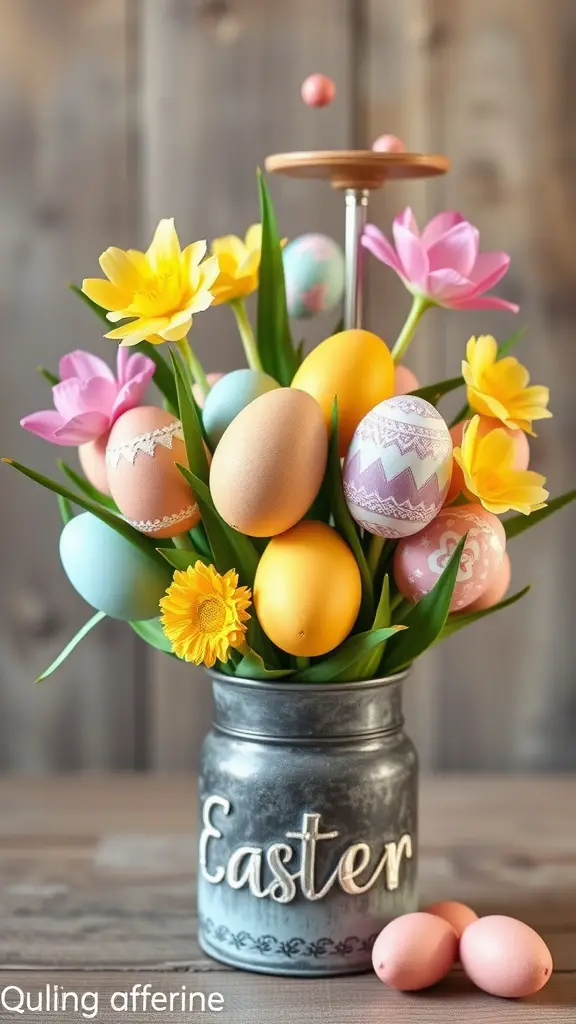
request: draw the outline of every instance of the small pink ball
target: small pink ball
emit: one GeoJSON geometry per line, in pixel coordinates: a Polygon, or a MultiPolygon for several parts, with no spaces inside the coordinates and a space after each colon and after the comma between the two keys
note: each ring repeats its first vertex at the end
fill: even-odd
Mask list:
{"type": "MultiPolygon", "coordinates": [[[[200,387],[196,384],[194,384],[192,389],[194,398],[198,406],[202,409],[204,405],[204,396],[200,387]]],[[[216,382],[222,378],[225,374],[220,372],[211,372],[206,374],[207,380],[212,388],[216,382]]]]}
{"type": "Polygon", "coordinates": [[[327,76],[320,73],[315,73],[306,78],[301,87],[301,96],[304,103],[310,107],[323,107],[328,105],[334,100],[336,93],[336,87],[334,81],[327,76]]]}
{"type": "Polygon", "coordinates": [[[372,150],[377,152],[400,153],[406,152],[406,147],[402,140],[396,136],[391,134],[384,134],[377,138],[372,145],[372,150]]]}
{"type": "Polygon", "coordinates": [[[420,383],[415,375],[408,367],[400,365],[395,368],[395,372],[394,395],[405,395],[420,388],[420,383]]]}

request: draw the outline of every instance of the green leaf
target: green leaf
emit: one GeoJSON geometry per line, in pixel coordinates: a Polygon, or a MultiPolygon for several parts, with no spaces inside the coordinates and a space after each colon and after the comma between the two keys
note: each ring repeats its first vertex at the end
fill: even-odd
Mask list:
{"type": "Polygon", "coordinates": [[[171,350],[170,354],[176,385],[179,416],[182,426],[188,461],[191,471],[207,484],[209,479],[209,467],[203,440],[202,430],[196,409],[181,361],[175,352],[171,350]]]}
{"type": "Polygon", "coordinates": [[[359,567],[362,583],[362,602],[359,621],[367,626],[372,620],[374,612],[374,600],[372,576],[354,523],[345,500],[338,444],[338,417],[337,400],[335,397],[332,408],[332,417],[326,474],[328,483],[331,509],[336,529],[352,550],[359,567]]]}
{"type": "Polygon", "coordinates": [[[287,309],[282,250],[274,209],[264,176],[258,171],[258,180],[262,227],[262,242],[259,278],[257,321],[257,345],[263,369],[283,386],[290,386],[298,365],[298,357],[293,346],[287,309]]]}
{"type": "Polygon", "coordinates": [[[119,511],[116,504],[111,497],[107,496],[92,485],[84,478],[75,471],[66,463],[60,458],[57,463],[62,472],[74,483],[79,490],[92,500],[98,503],[110,511],[119,514],[119,511]]]}
{"type": "Polygon", "coordinates": [[[466,626],[471,624],[481,619],[516,603],[530,591],[531,587],[528,585],[515,594],[486,609],[481,610],[467,615],[463,612],[454,615],[450,615],[438,640],[443,640],[466,626]]]}
{"type": "Polygon", "coordinates": [[[30,479],[94,515],[158,563],[160,557],[156,551],[153,541],[132,527],[120,517],[115,515],[92,501],[71,492],[68,488],[13,460],[4,458],[2,461],[11,466],[30,479]]]}
{"type": "Polygon", "coordinates": [[[503,522],[507,539],[511,539],[546,519],[551,515],[563,507],[576,499],[576,489],[565,493],[550,501],[545,507],[534,512],[527,516],[522,514],[515,515],[503,522]]]}
{"type": "Polygon", "coordinates": [[[435,406],[441,397],[463,386],[465,382],[463,376],[459,376],[444,380],[440,382],[422,387],[412,392],[411,395],[422,398],[435,406]]]}
{"type": "Polygon", "coordinates": [[[37,683],[41,682],[55,672],[86,635],[100,622],[107,616],[104,612],[99,611],[95,613],[89,621],[82,626],[58,656],[52,663],[35,681],[37,683]]]}
{"type": "MultiPolygon", "coordinates": [[[[170,413],[177,414],[177,399],[175,382],[168,365],[155,346],[147,342],[143,342],[131,347],[131,352],[141,352],[150,358],[155,364],[154,382],[166,399],[170,413]]],[[[87,296],[76,284],[70,283],[69,288],[106,325],[109,330],[112,325],[107,317],[106,311],[87,296]]]]}
{"type": "Polygon", "coordinates": [[[202,523],[200,522],[189,531],[190,537],[195,549],[200,552],[201,556],[210,560],[211,556],[210,548],[206,533],[202,523]]]}
{"type": "Polygon", "coordinates": [[[36,367],[37,372],[52,386],[54,386],[60,383],[60,378],[42,366],[40,365],[36,367]]]}
{"type": "Polygon", "coordinates": [[[150,646],[158,650],[176,657],[172,651],[171,644],[169,640],[164,633],[159,618],[154,618],[149,620],[139,620],[131,621],[130,625],[136,634],[150,646]]]}
{"type": "Polygon", "coordinates": [[[460,409],[449,424],[449,428],[453,427],[460,423],[472,414],[472,411],[470,406],[467,401],[460,409]]]}
{"type": "Polygon", "coordinates": [[[523,326],[513,334],[510,338],[499,344],[498,349],[498,359],[503,358],[518,341],[522,338],[526,331],[526,327],[523,326]]]}
{"type": "Polygon", "coordinates": [[[173,568],[184,571],[191,566],[195,565],[197,561],[201,561],[206,565],[210,564],[210,558],[200,554],[197,550],[193,550],[177,548],[162,548],[158,547],[156,550],[173,568]]]}
{"type": "Polygon", "coordinates": [[[269,669],[266,667],[262,657],[253,650],[249,648],[247,653],[243,656],[235,671],[235,675],[242,678],[254,680],[268,680],[282,678],[293,674],[293,669],[269,669]]]}
{"type": "Polygon", "coordinates": [[[386,674],[394,673],[406,667],[433,644],[444,628],[449,612],[450,604],[460,565],[460,561],[467,535],[463,535],[444,570],[431,591],[410,609],[404,620],[404,624],[409,627],[409,631],[396,639],[388,645],[382,665],[382,671],[386,674]]]}
{"type": "Polygon", "coordinates": [[[401,624],[381,629],[364,632],[350,637],[331,655],[315,662],[295,675],[294,682],[300,682],[321,683],[355,681],[351,676],[349,680],[344,678],[358,660],[370,651],[381,650],[386,641],[396,633],[408,628],[401,624]]]}
{"type": "Polygon", "coordinates": [[[302,364],[304,357],[304,353],[305,341],[303,338],[299,343],[296,348],[296,358],[297,368],[302,364]]]}
{"type": "Polygon", "coordinates": [[[70,501],[59,494],[57,498],[61,519],[64,526],[74,517],[74,515],[70,501]]]}
{"type": "MultiPolygon", "coordinates": [[[[372,625],[372,630],[376,630],[389,627],[391,622],[390,586],[389,577],[386,573],[383,580],[380,597],[372,625]]],[[[377,673],[384,649],[384,644],[382,648],[378,648],[366,655],[353,666],[358,678],[371,678],[377,673]]]]}

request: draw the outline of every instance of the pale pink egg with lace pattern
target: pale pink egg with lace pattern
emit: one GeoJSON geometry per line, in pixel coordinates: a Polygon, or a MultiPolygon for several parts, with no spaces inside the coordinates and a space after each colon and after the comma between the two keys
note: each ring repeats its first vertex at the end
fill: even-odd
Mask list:
{"type": "Polygon", "coordinates": [[[498,518],[478,504],[443,509],[428,526],[417,534],[401,541],[397,546],[394,557],[394,577],[399,590],[407,600],[416,603],[431,590],[440,577],[462,537],[467,534],[450,606],[450,612],[459,611],[472,603],[486,590],[500,570],[504,558],[506,542],[504,527],[498,518]]]}
{"type": "Polygon", "coordinates": [[[157,407],[141,406],[125,412],[114,424],[109,436],[106,452],[107,476],[111,494],[124,518],[139,531],[155,538],[173,537],[184,533],[200,520],[200,512],[191,488],[178,469],[177,464],[188,466],[186,451],[181,425],[173,415],[157,407]]]}

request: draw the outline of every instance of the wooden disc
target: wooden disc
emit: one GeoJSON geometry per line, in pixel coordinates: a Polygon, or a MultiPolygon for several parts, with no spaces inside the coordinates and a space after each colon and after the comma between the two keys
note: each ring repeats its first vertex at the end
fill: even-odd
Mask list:
{"type": "Polygon", "coordinates": [[[423,178],[446,173],[450,168],[450,162],[446,156],[409,153],[388,153],[369,150],[337,150],[333,151],[299,152],[270,155],[265,159],[266,171],[301,178],[315,178],[329,180],[335,189],[376,189],[382,187],[387,180],[405,178],[423,178]]]}

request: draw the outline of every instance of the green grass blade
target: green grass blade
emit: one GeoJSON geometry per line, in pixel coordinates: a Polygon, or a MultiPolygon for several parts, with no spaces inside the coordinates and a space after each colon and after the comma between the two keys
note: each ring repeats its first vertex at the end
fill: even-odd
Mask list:
{"type": "Polygon", "coordinates": [[[381,650],[385,642],[399,632],[405,630],[406,626],[400,624],[385,628],[357,634],[350,637],[333,653],[320,660],[315,661],[294,676],[294,682],[326,683],[337,681],[342,682],[355,680],[355,676],[351,675],[345,678],[357,661],[369,652],[375,650],[381,650]]]}
{"type": "Polygon", "coordinates": [[[52,663],[35,681],[37,683],[41,682],[54,673],[67,658],[86,635],[100,622],[107,616],[104,612],[99,611],[95,613],[89,621],[82,626],[62,651],[52,663]]]}
{"type": "Polygon", "coordinates": [[[179,415],[182,426],[189,467],[194,474],[207,484],[209,480],[209,467],[203,440],[202,430],[197,412],[181,361],[176,353],[172,351],[170,353],[176,386],[179,415]]]}
{"type": "Polygon", "coordinates": [[[452,635],[461,629],[479,620],[506,608],[516,603],[524,597],[530,590],[532,586],[528,585],[515,594],[486,609],[481,610],[467,615],[463,612],[455,615],[450,615],[439,638],[439,641],[444,639],[452,635]]]}
{"type": "Polygon", "coordinates": [[[534,512],[527,516],[520,514],[515,515],[503,522],[506,534],[508,540],[517,536],[546,519],[557,511],[576,499],[576,488],[565,493],[550,501],[545,507],[534,512]]]}
{"type": "Polygon", "coordinates": [[[141,620],[131,621],[130,625],[135,633],[150,646],[162,652],[177,657],[173,654],[170,642],[163,631],[159,618],[155,618],[148,620],[141,620]]]}
{"type": "Polygon", "coordinates": [[[412,392],[411,395],[422,398],[435,406],[441,397],[463,386],[465,382],[463,376],[459,376],[443,380],[434,384],[424,386],[412,392]]]}
{"type": "Polygon", "coordinates": [[[193,550],[176,548],[157,548],[158,553],[174,568],[178,570],[185,570],[191,566],[194,566],[198,560],[206,565],[210,564],[210,558],[200,554],[197,550],[193,550]]]}
{"type": "Polygon", "coordinates": [[[71,502],[66,498],[58,494],[57,498],[61,519],[64,526],[74,517],[71,502]]]}
{"type": "Polygon", "coordinates": [[[262,228],[262,243],[259,282],[257,320],[257,345],[263,369],[283,386],[289,386],[298,366],[298,356],[293,346],[287,309],[282,250],[274,208],[264,176],[258,171],[258,180],[262,228]]]}
{"type": "Polygon", "coordinates": [[[54,386],[60,383],[60,378],[56,375],[51,372],[44,367],[40,365],[36,367],[36,371],[52,386],[54,386]]]}
{"type": "Polygon", "coordinates": [[[466,540],[466,534],[459,542],[443,572],[430,592],[411,608],[403,621],[410,629],[392,641],[387,647],[381,668],[383,673],[388,674],[396,672],[406,667],[431,646],[442,632],[448,617],[450,604],[460,565],[460,561],[466,540]]]}
{"type": "Polygon", "coordinates": [[[107,496],[92,485],[84,478],[75,471],[66,463],[60,459],[56,462],[66,477],[84,494],[89,498],[115,514],[119,514],[118,507],[111,497],[107,496]]]}
{"type": "Polygon", "coordinates": [[[255,680],[271,680],[293,675],[293,669],[268,669],[265,664],[261,656],[253,650],[249,648],[242,658],[235,670],[234,675],[243,678],[255,680]]]}
{"type": "Polygon", "coordinates": [[[526,331],[526,327],[524,325],[512,335],[512,336],[498,345],[498,359],[503,358],[523,336],[526,331]]]}

